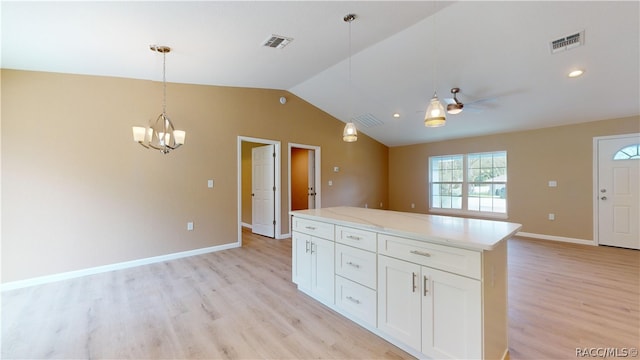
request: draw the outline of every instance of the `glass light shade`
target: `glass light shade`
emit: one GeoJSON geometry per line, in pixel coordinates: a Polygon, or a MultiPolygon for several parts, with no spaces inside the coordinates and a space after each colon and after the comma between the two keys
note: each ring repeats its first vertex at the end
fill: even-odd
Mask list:
{"type": "Polygon", "coordinates": [[[186,133],[185,131],[179,130],[174,130],[173,135],[174,133],[175,142],[176,144],[183,145],[185,141],[186,133]]]}
{"type": "Polygon", "coordinates": [[[438,99],[436,94],[434,92],[434,95],[430,102],[426,112],[424,121],[426,127],[435,127],[444,126],[446,122],[446,117],[444,108],[442,104],[438,99]]]}
{"type": "Polygon", "coordinates": [[[145,141],[145,136],[147,132],[147,129],[143,127],[135,126],[133,128],[132,126],[134,142],[135,141],[137,142],[141,142],[145,141]]]}
{"type": "Polygon", "coordinates": [[[355,124],[351,122],[350,122],[346,124],[346,125],[343,132],[343,141],[348,142],[353,142],[357,141],[357,130],[355,124]]]}

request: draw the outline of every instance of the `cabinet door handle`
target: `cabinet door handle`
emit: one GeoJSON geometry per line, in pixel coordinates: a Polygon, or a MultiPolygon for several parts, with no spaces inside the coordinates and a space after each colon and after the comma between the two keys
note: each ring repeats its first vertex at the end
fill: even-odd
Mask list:
{"type": "Polygon", "coordinates": [[[430,253],[416,250],[411,250],[410,253],[418,255],[427,257],[431,257],[431,255],[430,253]]]}
{"type": "MultiPolygon", "coordinates": [[[[310,244],[310,253],[313,254],[314,252],[314,244],[312,241],[310,244]]],[[[316,245],[316,251],[317,249],[317,243],[316,245]]]]}
{"type": "Polygon", "coordinates": [[[360,268],[360,265],[358,264],[356,264],[352,262],[348,262],[345,264],[352,266],[356,268],[360,268]]]}
{"type": "Polygon", "coordinates": [[[310,241],[308,240],[306,240],[306,248],[305,253],[308,253],[309,251],[309,247],[310,241]]]}
{"type": "Polygon", "coordinates": [[[428,296],[427,295],[429,291],[428,286],[428,277],[426,276],[424,276],[424,296],[428,296]]]}
{"type": "Polygon", "coordinates": [[[417,287],[416,282],[417,274],[412,272],[412,292],[416,293],[415,292],[417,287]]]}
{"type": "Polygon", "coordinates": [[[350,296],[348,296],[345,298],[356,304],[360,304],[360,301],[359,300],[354,298],[350,296]]]}
{"type": "Polygon", "coordinates": [[[349,235],[345,237],[352,240],[361,240],[361,237],[360,237],[353,235],[349,235]]]}

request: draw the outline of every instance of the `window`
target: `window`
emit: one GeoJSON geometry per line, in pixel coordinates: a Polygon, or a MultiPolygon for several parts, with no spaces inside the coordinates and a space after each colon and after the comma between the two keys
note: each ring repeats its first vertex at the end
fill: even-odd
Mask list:
{"type": "Polygon", "coordinates": [[[482,213],[507,214],[506,202],[507,194],[507,156],[505,151],[499,152],[477,153],[462,155],[435,156],[429,158],[430,180],[430,209],[437,211],[443,211],[459,213],[482,213]]]}
{"type": "Polygon", "coordinates": [[[617,160],[640,159],[640,144],[638,144],[634,145],[628,146],[620,150],[615,154],[613,160],[617,160]]]}

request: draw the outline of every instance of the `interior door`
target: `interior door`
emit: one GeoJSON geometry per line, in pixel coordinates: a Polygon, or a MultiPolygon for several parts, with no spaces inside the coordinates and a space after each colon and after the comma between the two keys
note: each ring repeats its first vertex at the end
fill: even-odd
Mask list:
{"type": "Polygon", "coordinates": [[[640,220],[640,134],[613,138],[598,139],[598,171],[598,201],[598,244],[636,249],[640,249],[640,233],[639,226],[640,220]]]}
{"type": "Polygon", "coordinates": [[[308,175],[307,179],[308,183],[308,188],[307,186],[308,192],[307,194],[308,198],[308,209],[315,209],[316,199],[316,195],[315,172],[315,150],[308,150],[308,175]]]}
{"type": "Polygon", "coordinates": [[[275,237],[275,152],[274,145],[266,145],[253,148],[252,151],[252,233],[270,237],[275,237]]]}

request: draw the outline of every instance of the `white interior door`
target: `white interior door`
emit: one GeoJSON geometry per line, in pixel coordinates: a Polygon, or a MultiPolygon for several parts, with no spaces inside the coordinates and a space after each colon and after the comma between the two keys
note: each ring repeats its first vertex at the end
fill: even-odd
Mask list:
{"type": "Polygon", "coordinates": [[[252,149],[252,233],[271,237],[275,237],[275,154],[274,145],[259,146],[252,149]]]}
{"type": "Polygon", "coordinates": [[[597,144],[598,167],[597,172],[597,190],[598,244],[636,249],[640,249],[640,153],[640,134],[598,139],[597,144]]]}

